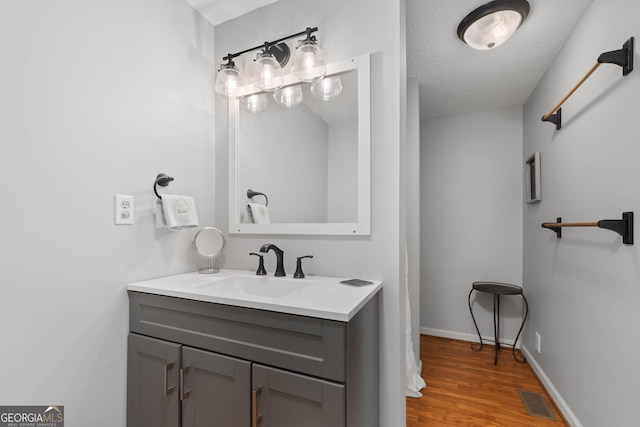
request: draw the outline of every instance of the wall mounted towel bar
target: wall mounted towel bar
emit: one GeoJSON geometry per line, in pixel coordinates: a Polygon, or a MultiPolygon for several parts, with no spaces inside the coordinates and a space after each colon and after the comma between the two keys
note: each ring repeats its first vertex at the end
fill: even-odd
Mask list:
{"type": "Polygon", "coordinates": [[[169,186],[167,185],[174,180],[174,178],[167,175],[168,174],[161,173],[157,175],[154,185],[154,192],[158,198],[158,199],[162,200],[162,197],[158,194],[157,190],[157,186],[159,185],[163,187],[169,186]]]}
{"type": "Polygon", "coordinates": [[[552,230],[556,233],[557,238],[561,238],[562,234],[561,229],[564,227],[597,227],[613,231],[621,235],[625,244],[633,245],[633,212],[623,212],[621,220],[603,220],[592,222],[562,223],[561,219],[559,216],[556,223],[542,223],[541,226],[552,230]]]}
{"type": "Polygon", "coordinates": [[[618,65],[622,67],[623,77],[633,71],[634,43],[634,37],[630,37],[623,45],[622,49],[603,53],[599,57],[597,61],[585,75],[548,113],[543,116],[541,120],[550,122],[555,124],[558,131],[561,127],[562,120],[561,115],[561,106],[592,74],[602,63],[610,63],[618,65]]]}

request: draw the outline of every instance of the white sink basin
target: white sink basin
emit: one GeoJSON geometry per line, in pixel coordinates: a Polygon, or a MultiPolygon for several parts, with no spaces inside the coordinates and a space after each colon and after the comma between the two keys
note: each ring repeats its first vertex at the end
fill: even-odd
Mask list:
{"type": "Polygon", "coordinates": [[[128,284],[127,289],[133,291],[257,309],[342,321],[349,321],[368,300],[382,287],[381,282],[375,281],[365,286],[352,286],[341,284],[342,278],[319,276],[308,276],[303,279],[296,279],[291,276],[282,277],[266,276],[258,276],[253,272],[222,269],[217,274],[205,275],[196,272],[154,279],[128,284]]]}
{"type": "Polygon", "coordinates": [[[249,296],[254,296],[272,298],[281,298],[300,291],[309,285],[308,279],[292,279],[283,277],[235,275],[197,284],[192,286],[202,292],[213,292],[226,295],[249,296]]]}

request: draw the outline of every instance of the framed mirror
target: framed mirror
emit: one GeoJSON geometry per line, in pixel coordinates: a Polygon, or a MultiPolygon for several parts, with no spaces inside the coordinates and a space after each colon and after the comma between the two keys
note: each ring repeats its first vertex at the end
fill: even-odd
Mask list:
{"type": "Polygon", "coordinates": [[[283,92],[263,93],[251,86],[244,98],[228,100],[229,176],[229,233],[244,234],[370,235],[370,59],[368,54],[327,65],[324,81],[337,80],[341,83],[342,92],[324,101],[322,88],[301,82],[292,75],[286,75],[284,88],[295,89],[296,97],[303,99],[298,105],[286,108],[283,92]],[[252,95],[258,104],[249,102],[252,95]]]}

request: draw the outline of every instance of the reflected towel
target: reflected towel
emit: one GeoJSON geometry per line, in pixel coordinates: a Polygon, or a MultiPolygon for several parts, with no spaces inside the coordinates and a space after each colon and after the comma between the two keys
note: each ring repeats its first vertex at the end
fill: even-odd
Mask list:
{"type": "Polygon", "coordinates": [[[240,220],[241,224],[249,224],[254,223],[254,222],[250,206],[247,205],[245,209],[240,215],[240,220]]]}
{"type": "Polygon", "coordinates": [[[267,206],[253,203],[249,203],[248,206],[251,212],[252,220],[253,218],[253,223],[258,224],[270,224],[269,212],[267,206]]]}
{"type": "Polygon", "coordinates": [[[179,195],[162,195],[162,204],[165,222],[169,230],[176,231],[185,228],[190,228],[197,227],[199,223],[194,201],[192,197],[179,195]]]}

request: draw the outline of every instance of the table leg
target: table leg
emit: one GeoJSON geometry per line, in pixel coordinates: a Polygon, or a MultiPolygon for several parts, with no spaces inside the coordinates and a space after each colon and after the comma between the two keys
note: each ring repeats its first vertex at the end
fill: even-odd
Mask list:
{"type": "Polygon", "coordinates": [[[476,351],[480,351],[483,347],[483,343],[481,335],[476,321],[471,307],[471,295],[475,289],[471,289],[471,290],[468,297],[468,302],[469,308],[475,328],[478,334],[479,340],[479,344],[474,343],[472,344],[471,345],[472,350],[476,351]]]}
{"type": "Polygon", "coordinates": [[[512,352],[514,358],[517,362],[524,363],[526,362],[526,358],[523,357],[522,360],[517,358],[515,351],[518,338],[519,338],[524,326],[528,316],[528,303],[524,295],[525,294],[520,294],[522,297],[525,304],[525,315],[524,315],[522,323],[515,340],[514,343],[513,347],[512,352]]]}
{"type": "Polygon", "coordinates": [[[499,351],[500,347],[499,337],[500,331],[500,294],[494,294],[493,315],[494,313],[494,340],[495,346],[494,365],[497,364],[499,351]]]}

